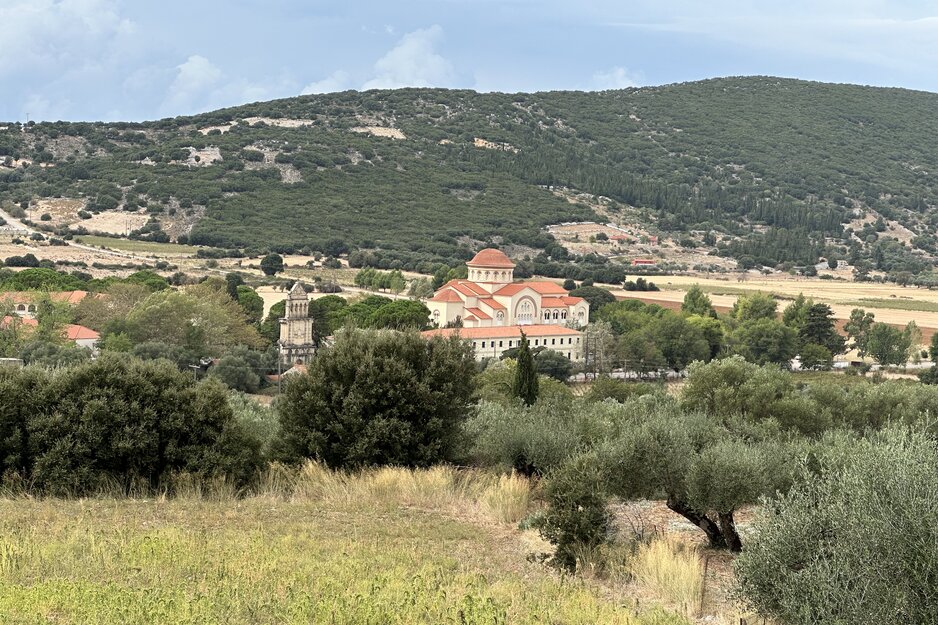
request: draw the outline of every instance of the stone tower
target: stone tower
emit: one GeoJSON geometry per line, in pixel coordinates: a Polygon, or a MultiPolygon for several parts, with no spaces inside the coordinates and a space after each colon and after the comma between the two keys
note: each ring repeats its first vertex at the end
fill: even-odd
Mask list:
{"type": "Polygon", "coordinates": [[[308,308],[309,304],[308,295],[300,283],[296,282],[290,291],[285,306],[285,317],[280,320],[280,356],[282,365],[287,368],[298,363],[307,364],[316,351],[313,338],[313,319],[308,316],[308,308]]]}

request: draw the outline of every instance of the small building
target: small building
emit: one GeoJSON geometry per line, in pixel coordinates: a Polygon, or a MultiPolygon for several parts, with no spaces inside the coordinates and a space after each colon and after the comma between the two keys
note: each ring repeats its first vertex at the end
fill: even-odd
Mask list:
{"type": "Polygon", "coordinates": [[[522,331],[525,335],[532,349],[543,348],[555,351],[565,356],[572,361],[578,362],[583,359],[583,333],[578,330],[564,326],[539,324],[524,326],[515,325],[502,327],[440,328],[426,331],[421,334],[426,337],[441,336],[445,337],[456,336],[471,341],[474,349],[476,360],[497,359],[506,351],[520,346],[522,331]]]}
{"type": "Polygon", "coordinates": [[[0,304],[6,303],[12,312],[21,317],[34,318],[37,311],[37,302],[40,297],[48,296],[51,301],[63,303],[70,305],[76,305],[89,295],[88,291],[78,290],[72,291],[51,292],[31,291],[18,291],[0,292],[0,304]]]}
{"type": "Polygon", "coordinates": [[[314,355],[316,350],[313,334],[313,326],[314,320],[308,316],[309,297],[302,285],[297,281],[290,290],[285,305],[285,316],[280,321],[280,338],[278,343],[279,347],[281,366],[290,367],[297,364],[307,364],[314,355]]]}
{"type": "Polygon", "coordinates": [[[99,333],[87,327],[75,324],[68,324],[65,329],[65,334],[68,341],[74,342],[77,346],[96,351],[100,337],[99,333]]]}
{"type": "Polygon", "coordinates": [[[653,259],[633,259],[631,262],[631,266],[636,267],[653,267],[657,265],[657,261],[653,259]]]}

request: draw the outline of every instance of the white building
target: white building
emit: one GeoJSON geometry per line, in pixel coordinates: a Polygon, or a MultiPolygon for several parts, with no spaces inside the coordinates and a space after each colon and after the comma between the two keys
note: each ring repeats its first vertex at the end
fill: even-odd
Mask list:
{"type": "Polygon", "coordinates": [[[583,359],[583,332],[564,326],[537,324],[539,325],[471,328],[444,328],[425,331],[423,335],[428,337],[456,335],[463,339],[470,340],[474,349],[476,360],[497,359],[506,351],[520,346],[521,335],[522,331],[527,338],[531,349],[543,348],[555,351],[576,362],[583,359]]]}
{"type": "Polygon", "coordinates": [[[427,303],[433,323],[439,327],[460,323],[466,328],[477,328],[519,325],[586,325],[589,315],[589,303],[582,298],[570,296],[561,286],[549,281],[513,281],[514,264],[503,252],[493,249],[484,249],[468,262],[468,279],[453,280],[442,286],[427,303]]]}

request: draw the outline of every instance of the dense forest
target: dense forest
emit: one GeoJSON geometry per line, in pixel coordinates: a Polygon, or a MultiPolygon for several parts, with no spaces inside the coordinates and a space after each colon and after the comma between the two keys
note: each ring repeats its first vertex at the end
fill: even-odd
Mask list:
{"type": "MultiPolygon", "coordinates": [[[[615,210],[657,232],[702,237],[701,243],[750,265],[811,264],[822,256],[847,258],[886,271],[923,271],[936,251],[938,146],[938,94],[750,76],[616,91],[509,94],[436,89],[354,92],[305,96],[144,123],[10,123],[0,133],[0,200],[20,204],[41,197],[86,198],[86,213],[122,209],[159,215],[180,210],[193,216],[189,242],[217,247],[280,251],[309,250],[333,254],[365,249],[381,268],[419,268],[424,264],[463,261],[480,245],[518,245],[541,254],[539,262],[570,262],[542,228],[563,221],[617,219],[551,193],[554,186],[612,198],[615,210]],[[876,222],[910,229],[912,236],[898,242],[876,222]]],[[[137,235],[159,240],[164,234],[152,226],[137,235]]]]}

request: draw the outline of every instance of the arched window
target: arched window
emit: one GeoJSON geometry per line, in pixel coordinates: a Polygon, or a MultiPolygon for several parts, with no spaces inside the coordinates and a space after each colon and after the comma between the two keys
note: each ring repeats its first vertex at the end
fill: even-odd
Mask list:
{"type": "Polygon", "coordinates": [[[434,323],[438,325],[439,325],[440,312],[437,308],[437,310],[434,310],[432,314],[434,323]]]}
{"type": "Polygon", "coordinates": [[[526,298],[519,303],[516,312],[516,323],[520,325],[530,324],[533,323],[536,318],[536,309],[533,303],[530,299],[526,298]]]}
{"type": "Polygon", "coordinates": [[[564,320],[567,318],[567,312],[568,311],[564,310],[562,311],[561,312],[561,319],[564,320]]]}
{"type": "Polygon", "coordinates": [[[559,312],[558,310],[554,310],[553,313],[553,319],[556,320],[559,318],[559,312]]]}
{"type": "Polygon", "coordinates": [[[498,325],[502,325],[504,322],[504,318],[505,316],[503,311],[498,311],[496,314],[496,320],[498,325]]]}

